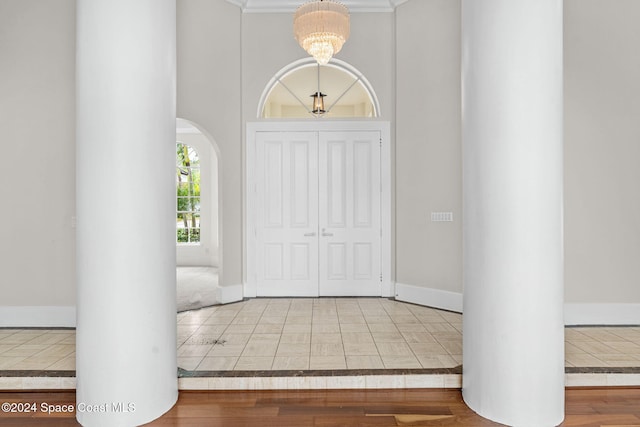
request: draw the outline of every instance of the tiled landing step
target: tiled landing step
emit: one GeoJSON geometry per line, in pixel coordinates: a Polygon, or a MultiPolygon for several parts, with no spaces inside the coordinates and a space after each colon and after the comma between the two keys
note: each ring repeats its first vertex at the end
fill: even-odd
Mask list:
{"type": "Polygon", "coordinates": [[[186,371],[181,371],[179,377],[179,389],[184,390],[252,390],[305,389],[387,389],[410,388],[458,388],[462,386],[461,378],[462,368],[459,366],[454,368],[422,369],[401,369],[379,370],[373,369],[351,370],[314,370],[292,371],[219,371],[215,372],[199,371],[192,372],[186,371]]]}
{"type": "MultiPolygon", "coordinates": [[[[458,389],[462,387],[462,368],[459,366],[454,368],[389,370],[283,371],[186,371],[179,368],[178,383],[180,390],[229,390],[340,389],[389,389],[412,388],[451,388],[458,389]]],[[[70,390],[76,388],[75,371],[28,371],[0,371],[0,390],[70,390]]],[[[608,368],[569,368],[565,370],[565,383],[567,387],[595,387],[640,386],[640,367],[608,368]]]]}

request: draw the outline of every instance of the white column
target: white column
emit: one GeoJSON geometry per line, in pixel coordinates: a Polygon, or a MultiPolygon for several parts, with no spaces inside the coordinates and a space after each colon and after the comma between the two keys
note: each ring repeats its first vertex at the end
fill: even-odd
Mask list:
{"type": "Polygon", "coordinates": [[[175,250],[175,31],[176,19],[175,0],[77,0],[77,256],[77,420],[85,426],[129,426],[143,424],[158,417],[171,408],[177,398],[175,250]]]}
{"type": "Polygon", "coordinates": [[[463,393],[465,402],[481,416],[512,426],[555,426],[564,419],[564,379],[562,177],[562,84],[563,0],[462,0],[463,164],[464,298],[463,393]]]}

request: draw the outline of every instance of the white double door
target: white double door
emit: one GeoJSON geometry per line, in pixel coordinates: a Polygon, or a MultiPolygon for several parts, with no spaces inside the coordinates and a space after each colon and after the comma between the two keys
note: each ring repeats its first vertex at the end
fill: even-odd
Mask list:
{"type": "Polygon", "coordinates": [[[380,131],[325,131],[320,132],[257,132],[256,137],[256,213],[256,290],[258,296],[381,296],[381,209],[380,131]]]}

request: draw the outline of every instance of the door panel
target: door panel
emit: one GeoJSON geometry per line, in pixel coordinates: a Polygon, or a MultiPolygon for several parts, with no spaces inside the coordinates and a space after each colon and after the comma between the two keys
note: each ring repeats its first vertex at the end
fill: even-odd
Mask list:
{"type": "Polygon", "coordinates": [[[380,132],[347,132],[260,132],[256,134],[256,260],[257,296],[381,296],[380,132]]]}
{"type": "Polygon", "coordinates": [[[347,226],[346,216],[347,178],[346,167],[347,148],[343,141],[336,140],[334,141],[323,141],[323,152],[326,151],[326,157],[321,157],[322,170],[326,172],[321,178],[323,181],[323,188],[325,191],[323,210],[326,214],[325,221],[326,226],[333,228],[343,228],[347,226]]]}
{"type": "Polygon", "coordinates": [[[318,296],[318,182],[317,159],[317,132],[263,132],[256,135],[256,231],[256,252],[257,296],[318,296]]]}
{"type": "Polygon", "coordinates": [[[380,205],[380,132],[321,132],[319,139],[319,201],[320,251],[319,255],[320,287],[319,294],[325,296],[381,296],[381,228],[380,205]]]}

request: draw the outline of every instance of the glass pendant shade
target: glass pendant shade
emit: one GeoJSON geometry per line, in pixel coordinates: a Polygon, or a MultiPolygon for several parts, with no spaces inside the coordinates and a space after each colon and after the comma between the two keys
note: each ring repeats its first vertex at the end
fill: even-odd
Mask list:
{"type": "Polygon", "coordinates": [[[348,9],[342,4],[333,0],[313,0],[302,5],[298,8],[294,16],[294,35],[299,44],[320,64],[326,65],[334,54],[338,53],[349,36],[350,32],[350,19],[348,9]]]}

